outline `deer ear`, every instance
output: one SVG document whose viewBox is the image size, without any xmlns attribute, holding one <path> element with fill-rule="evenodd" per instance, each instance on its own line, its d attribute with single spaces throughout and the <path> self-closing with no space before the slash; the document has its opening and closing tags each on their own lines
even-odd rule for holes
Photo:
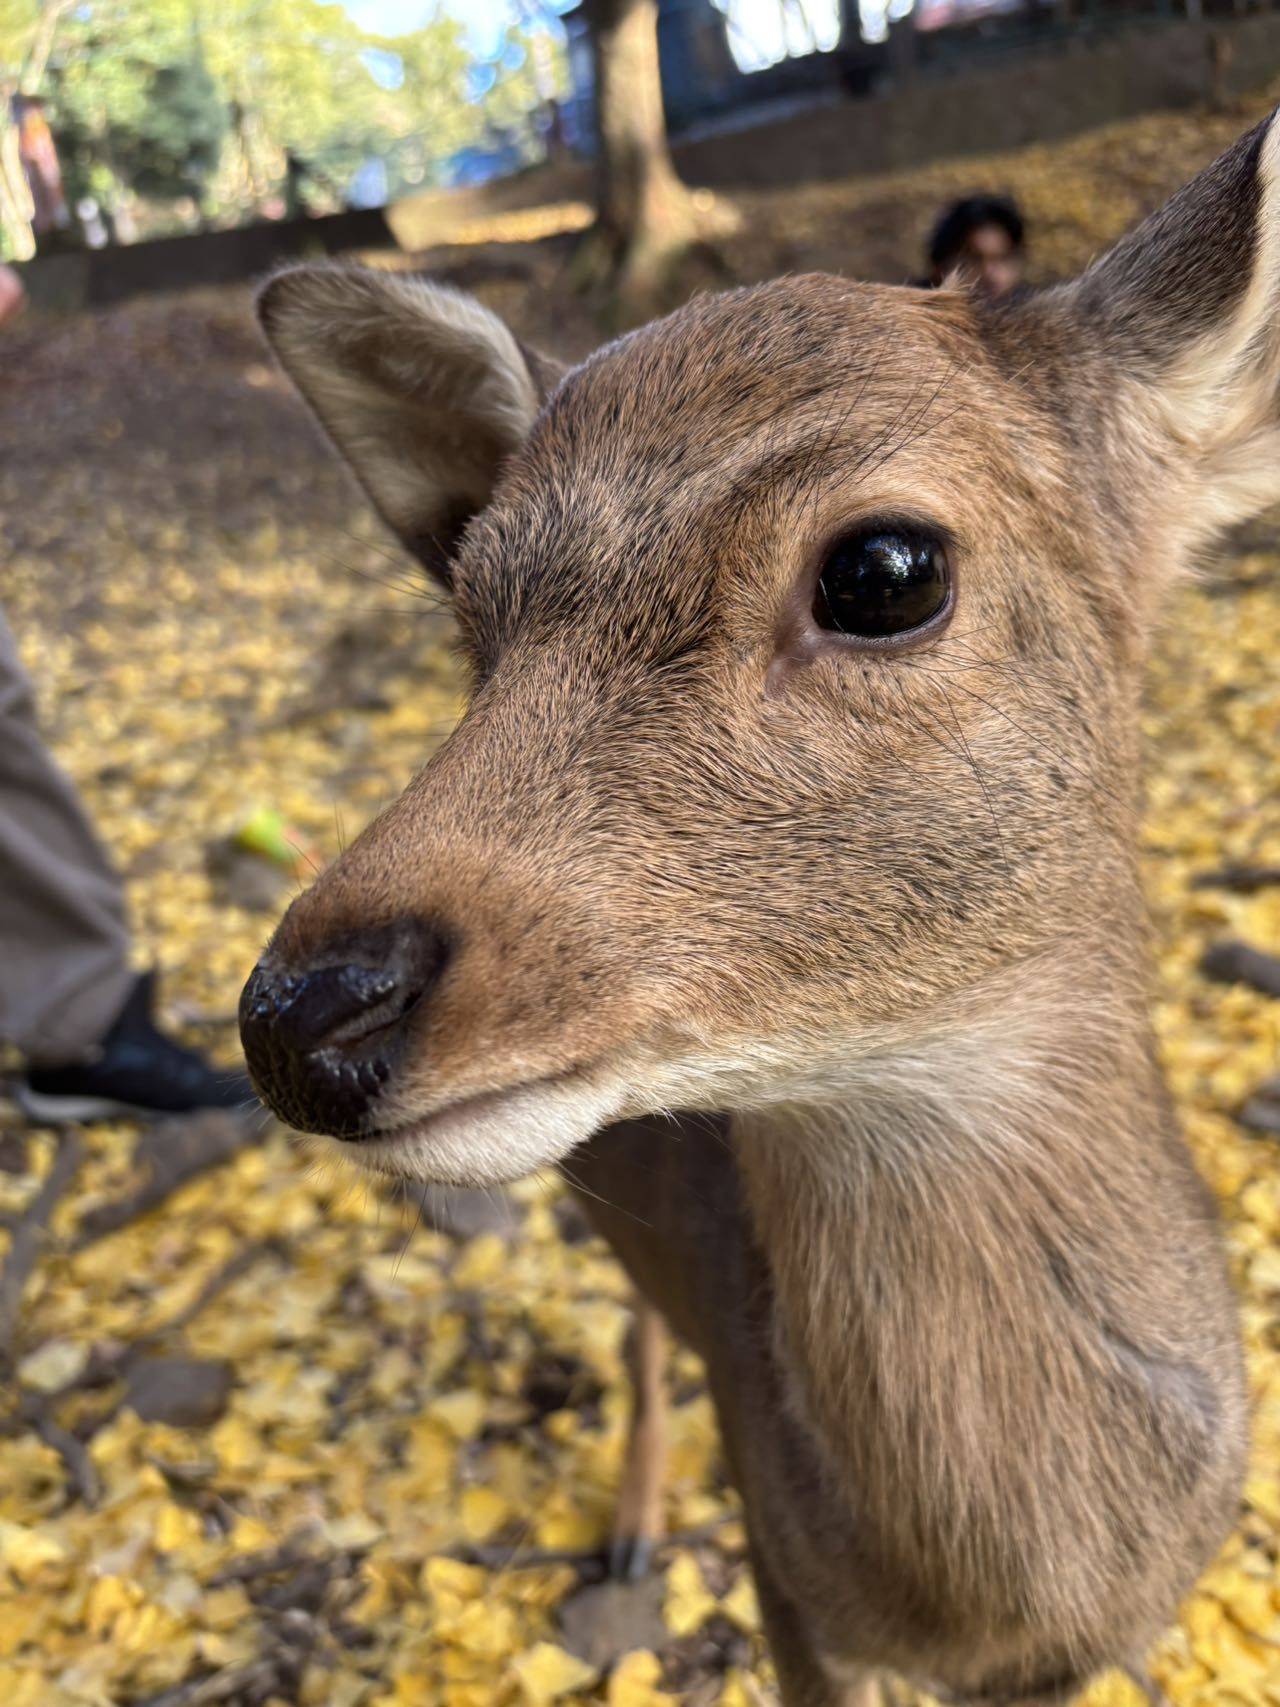
<svg viewBox="0 0 1280 1707">
<path fill-rule="evenodd" d="M 1097 262 L 1070 288 L 1087 333 L 1101 338 L 1111 372 L 1135 382 L 1143 438 L 1154 427 L 1161 456 L 1177 467 L 1180 480 L 1189 477 L 1187 516 L 1190 534 L 1203 536 L 1244 519 L 1280 499 L 1280 113 L 1273 113 Z"/>
<path fill-rule="evenodd" d="M 392 529 L 432 574 L 447 582 L 449 561 L 466 522 L 487 503 L 503 462 L 521 446 L 560 370 L 548 358 L 525 352 L 505 324 L 475 299 L 415 277 L 355 267 L 312 265 L 289 269 L 273 277 L 259 293 L 257 307 L 263 330 L 281 364 Z"/>
</svg>

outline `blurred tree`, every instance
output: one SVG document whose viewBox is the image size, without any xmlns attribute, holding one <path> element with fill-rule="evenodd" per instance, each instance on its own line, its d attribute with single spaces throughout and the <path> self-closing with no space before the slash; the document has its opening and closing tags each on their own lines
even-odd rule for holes
<svg viewBox="0 0 1280 1707">
<path fill-rule="evenodd" d="M 198 24 L 183 0 L 147 0 L 146 4 L 95 5 L 76 13 L 65 32 L 58 60 L 48 77 L 68 181 L 75 196 L 89 195 L 113 208 L 128 194 L 164 204 L 184 197 L 203 206 L 230 126 L 226 101 L 209 69 Z"/>
<path fill-rule="evenodd" d="M 113 133 L 111 151 L 116 168 L 138 195 L 159 199 L 202 196 L 206 182 L 217 165 L 228 126 L 227 110 L 198 50 L 176 63 L 155 68 L 147 79 L 147 102 L 138 124 L 130 131 Z"/>
<path fill-rule="evenodd" d="M 189 0 L 81 0 L 64 19 L 42 88 L 50 103 L 72 198 L 90 195 L 117 219 L 138 197 L 163 206 L 184 198 L 200 206 L 219 160 L 228 126 L 225 101 L 206 63 L 200 31 Z"/>
<path fill-rule="evenodd" d="M 642 314 L 652 306 L 671 270 L 697 239 L 699 224 L 694 198 L 677 176 L 668 147 L 658 55 L 656 0 L 582 0 L 582 10 L 590 30 L 594 64 L 598 186 L 596 224 L 583 243 L 580 276 L 601 279 L 614 290 L 624 317 Z"/>
<path fill-rule="evenodd" d="M 0 0 L 0 82 L 46 95 L 74 197 L 90 193 L 112 213 L 141 197 L 149 230 L 176 229 L 190 223 L 187 199 L 215 224 L 293 207 L 316 213 L 341 205 L 353 181 L 392 197 L 425 182 L 457 151 L 499 137 L 531 159 L 541 151 L 547 56 L 535 61 L 524 32 L 509 30 L 496 62 L 477 69 L 460 22 L 439 12 L 405 37 L 386 38 L 364 29 L 334 0 Z M 0 214 L 5 252 L 30 254 L 30 218 L 19 171 L 0 174 Z M 9 124 L 7 104 L 0 122 L 0 161 Z"/>
<path fill-rule="evenodd" d="M 530 160 L 540 156 L 557 124 L 557 107 L 569 91 L 567 68 L 561 42 L 547 29 L 547 19 L 527 4 L 512 6 L 521 21 L 506 28 L 497 56 L 471 69 L 472 86 L 481 103 L 488 130 L 519 145 Z"/>
</svg>

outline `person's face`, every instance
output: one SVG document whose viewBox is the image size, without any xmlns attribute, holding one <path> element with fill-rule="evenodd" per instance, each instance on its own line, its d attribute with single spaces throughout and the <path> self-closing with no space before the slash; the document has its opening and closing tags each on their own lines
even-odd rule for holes
<svg viewBox="0 0 1280 1707">
<path fill-rule="evenodd" d="M 998 298 L 1016 288 L 1021 282 L 1023 274 L 1023 261 L 1021 252 L 1013 243 L 1008 233 L 998 224 L 990 223 L 973 228 L 953 261 L 945 270 L 948 275 L 957 274 L 963 283 L 975 287 L 987 296 Z"/>
</svg>

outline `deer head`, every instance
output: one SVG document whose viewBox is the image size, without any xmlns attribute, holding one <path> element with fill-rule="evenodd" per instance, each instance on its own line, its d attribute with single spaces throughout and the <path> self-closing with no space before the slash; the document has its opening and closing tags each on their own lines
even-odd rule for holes
<svg viewBox="0 0 1280 1707">
<path fill-rule="evenodd" d="M 425 1177 L 494 1182 L 550 1162 L 611 1118 L 665 1109 L 751 1109 L 837 1097 L 872 1040 L 922 1034 L 989 978 L 1036 957 L 1092 953 L 1090 977 L 1129 977 L 1142 927 L 1132 868 L 1134 702 L 1143 647 L 1175 577 L 1213 533 L 1280 497 L 1280 209 L 1275 120 L 1254 131 L 1075 282 L 1000 309 L 948 290 L 929 293 L 810 275 L 696 300 L 560 374 L 475 301 L 405 276 L 309 265 L 276 276 L 261 294 L 261 319 L 280 360 L 390 525 L 451 598 L 472 679 L 468 714 L 401 796 L 290 909 L 247 986 L 241 1010 L 246 1053 L 259 1090 L 291 1125 L 340 1137 L 371 1166 Z"/>
</svg>

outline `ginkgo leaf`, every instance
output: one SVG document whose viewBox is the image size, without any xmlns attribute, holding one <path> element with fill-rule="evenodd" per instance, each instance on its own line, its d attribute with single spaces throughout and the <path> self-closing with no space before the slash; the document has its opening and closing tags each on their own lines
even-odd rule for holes
<svg viewBox="0 0 1280 1707">
<path fill-rule="evenodd" d="M 605 1699 L 608 1707 L 676 1707 L 676 1697 L 658 1688 L 662 1673 L 662 1663 L 654 1653 L 640 1649 L 624 1655 L 614 1666 L 609 1676 Z"/>
<path fill-rule="evenodd" d="M 692 1553 L 679 1553 L 667 1572 L 663 1615 L 668 1628 L 676 1638 L 692 1634 L 719 1610 L 719 1603 L 708 1590 L 702 1570 Z"/>
<path fill-rule="evenodd" d="M 541 1642 L 513 1658 L 509 1668 L 518 1682 L 527 1707 L 543 1707 L 593 1683 L 597 1674 L 596 1669 L 576 1656 L 549 1642 Z"/>
</svg>

